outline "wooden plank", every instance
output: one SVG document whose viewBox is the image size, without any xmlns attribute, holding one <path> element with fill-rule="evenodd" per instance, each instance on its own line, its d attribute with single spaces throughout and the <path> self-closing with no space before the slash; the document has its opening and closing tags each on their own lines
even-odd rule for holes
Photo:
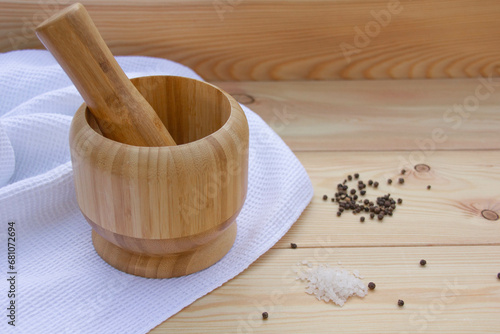
<svg viewBox="0 0 500 334">
<path fill-rule="evenodd" d="M 500 114 L 497 109 L 500 104 L 500 79 L 494 79 L 486 84 L 491 79 L 455 79 L 453 80 L 409 80 L 318 82 L 227 82 L 215 82 L 222 88 L 231 93 L 238 99 L 260 115 L 284 140 L 294 151 L 315 150 L 357 151 L 402 150 L 426 150 L 432 142 L 436 150 L 475 149 L 500 149 L 500 143 Z M 477 107 L 471 103 L 478 101 Z M 447 136 L 444 140 L 440 136 Z"/>
<path fill-rule="evenodd" d="M 408 152 L 301 152 L 296 155 L 305 167 L 312 181 L 315 193 L 311 203 L 290 230 L 274 247 L 278 248 L 289 248 L 292 241 L 302 247 L 335 246 L 339 247 L 366 246 L 452 245 L 493 244 L 500 244 L 500 220 L 487 220 L 482 215 L 482 211 L 487 209 L 500 215 L 500 155 L 498 151 L 459 151 L 457 152 L 437 152 L 422 161 L 431 168 L 429 172 L 416 172 L 411 165 L 401 165 L 401 161 L 408 159 Z M 362 214 L 354 215 L 350 212 L 337 217 L 338 204 L 321 200 L 324 194 L 332 196 L 338 183 L 343 181 L 346 176 L 356 172 L 360 173 L 360 178 L 366 182 L 371 179 L 381 182 L 378 190 L 368 186 L 366 197 L 373 201 L 378 196 L 389 193 L 395 198 L 403 198 L 403 204 L 397 208 L 393 216 L 384 218 L 383 222 L 372 220 L 365 213 L 366 223 L 360 223 L 359 219 Z M 404 177 L 405 182 L 402 186 L 396 182 L 399 172 L 404 166 L 408 171 Z M 389 186 L 385 180 L 392 178 L 395 182 Z M 431 190 L 426 189 L 427 185 L 433 185 Z"/>
<path fill-rule="evenodd" d="M 347 333 L 497 333 L 500 325 L 500 284 L 496 276 L 500 254 L 500 246 L 466 246 L 462 247 L 411 247 L 294 249 L 270 250 L 239 276 L 191 305 L 156 328 L 150 333 Z M 333 304 L 321 302 L 304 292 L 304 284 L 294 279 L 296 262 L 306 260 L 316 263 L 326 263 L 335 266 L 339 260 L 346 269 L 357 270 L 364 276 L 363 282 L 374 281 L 378 286 L 364 298 L 352 298 L 341 308 Z M 260 314 L 264 311 L 269 312 L 269 320 L 263 321 Z M 418 262 L 422 257 L 428 261 L 426 267 L 421 267 Z M 406 302 L 402 309 L 397 306 L 398 298 Z"/>
<path fill-rule="evenodd" d="M 420 1 L 402 0 L 315 0 L 272 1 L 266 0 L 245 1 L 241 0 L 175 0 L 121 1 L 82 0 L 88 9 L 115 55 L 144 55 L 168 58 L 190 66 L 208 80 L 299 80 L 399 78 L 449 78 L 485 76 L 495 72 L 500 63 L 500 37 L 497 33 L 500 29 L 500 2 L 493 0 L 425 0 Z M 50 0 L 0 0 L 0 51 L 42 47 L 32 32 L 35 26 L 62 7 L 68 1 Z"/>
</svg>

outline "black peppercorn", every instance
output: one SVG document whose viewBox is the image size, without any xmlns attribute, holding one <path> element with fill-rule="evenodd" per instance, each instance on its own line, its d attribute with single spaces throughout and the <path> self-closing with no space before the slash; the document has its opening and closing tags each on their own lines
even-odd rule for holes
<svg viewBox="0 0 500 334">
<path fill-rule="evenodd" d="M 263 312 L 262 314 L 262 318 L 265 320 L 268 319 L 268 312 Z"/>
<path fill-rule="evenodd" d="M 406 171 L 405 169 L 402 169 L 401 172 L 402 175 L 405 175 Z"/>
<path fill-rule="evenodd" d="M 350 193 L 353 195 L 357 192 L 356 191 L 355 189 L 351 189 Z"/>
<path fill-rule="evenodd" d="M 332 197 L 331 200 L 331 202 L 335 202 L 335 198 Z"/>
<path fill-rule="evenodd" d="M 297 244 L 293 243 L 290 244 L 292 249 L 296 249 L 297 248 Z"/>
<path fill-rule="evenodd" d="M 378 220 L 383 220 L 384 216 L 383 214 L 379 214 L 378 216 Z"/>
<path fill-rule="evenodd" d="M 347 177 L 350 182 L 352 179 L 352 175 L 348 175 L 348 177 Z"/>
<path fill-rule="evenodd" d="M 376 189 L 377 188 L 379 184 L 378 182 L 374 182 L 373 185 Z"/>
<path fill-rule="evenodd" d="M 404 178 L 399 178 L 398 182 L 401 184 L 405 183 L 404 182 Z"/>
<path fill-rule="evenodd" d="M 404 306 L 404 301 L 400 299 L 399 301 L 398 299 L 398 306 L 400 307 Z"/>
<path fill-rule="evenodd" d="M 341 212 L 339 210 L 337 213 L 338 218 L 339 217 L 341 216 Z"/>
<path fill-rule="evenodd" d="M 500 279 L 500 271 L 497 275 L 497 278 Z"/>
<path fill-rule="evenodd" d="M 370 217 L 372 220 L 375 216 L 375 214 L 374 213 L 370 213 Z"/>
<path fill-rule="evenodd" d="M 427 188 L 429 191 L 431 189 L 431 185 L 428 185 Z"/>
<path fill-rule="evenodd" d="M 360 222 L 364 222 L 365 221 L 365 217 L 360 217 Z"/>
<path fill-rule="evenodd" d="M 325 200 L 325 202 L 328 198 L 328 196 L 327 195 L 323 195 L 323 200 Z"/>
<path fill-rule="evenodd" d="M 368 283 L 368 287 L 370 290 L 374 290 L 376 286 L 374 282 L 370 282 Z"/>
<path fill-rule="evenodd" d="M 357 180 L 359 177 L 359 173 L 355 173 L 354 176 Z"/>
<path fill-rule="evenodd" d="M 360 193 L 363 197 L 366 193 L 366 191 L 365 190 L 361 190 Z"/>
<path fill-rule="evenodd" d="M 398 198 L 397 202 L 398 204 L 402 204 L 403 200 L 400 198 Z"/>
<path fill-rule="evenodd" d="M 426 265 L 426 261 L 427 260 L 424 259 L 420 260 L 420 264 L 421 266 L 425 266 Z"/>
<path fill-rule="evenodd" d="M 368 183 L 369 186 L 372 186 L 373 184 L 373 180 L 369 180 Z"/>
<path fill-rule="evenodd" d="M 387 182 L 388 184 L 392 184 L 392 179 L 388 179 Z"/>
</svg>

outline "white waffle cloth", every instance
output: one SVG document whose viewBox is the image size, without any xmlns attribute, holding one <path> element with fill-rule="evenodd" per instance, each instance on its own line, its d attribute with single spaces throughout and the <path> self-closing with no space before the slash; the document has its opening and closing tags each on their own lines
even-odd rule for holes
<svg viewBox="0 0 500 334">
<path fill-rule="evenodd" d="M 101 333 L 145 333 L 195 301 L 239 274 L 277 242 L 288 230 L 311 200 L 313 191 L 310 180 L 304 168 L 283 141 L 253 111 L 243 107 L 249 122 L 250 134 L 249 178 L 247 199 L 238 218 L 238 233 L 234 246 L 224 258 L 210 268 L 185 277 L 169 279 L 147 279 L 120 272 L 107 264 L 96 253 L 91 242 L 91 229 L 79 211 L 74 192 L 68 140 L 68 133 L 73 114 L 83 101 L 76 89 L 52 56 L 46 51 L 25 50 L 0 54 L 0 222 L 0 269 L 3 277 L 0 286 L 0 333 Z M 117 57 L 118 61 L 129 77 L 152 75 L 174 75 L 202 79 L 187 67 L 167 60 L 143 57 Z M 16 222 L 16 327 L 8 326 L 7 309 L 10 301 L 8 297 L 7 224 L 10 220 Z"/>
</svg>

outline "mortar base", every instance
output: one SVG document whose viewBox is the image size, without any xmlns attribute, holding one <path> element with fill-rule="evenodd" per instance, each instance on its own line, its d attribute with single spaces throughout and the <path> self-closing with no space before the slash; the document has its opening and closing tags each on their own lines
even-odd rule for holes
<svg viewBox="0 0 500 334">
<path fill-rule="evenodd" d="M 187 275 L 207 268 L 214 264 L 224 257 L 231 248 L 235 240 L 237 231 L 237 225 L 235 220 L 220 236 L 208 243 L 189 251 L 161 256 L 152 256 L 145 254 L 135 253 L 121 248 L 103 238 L 94 230 L 92 230 L 92 238 L 94 247 L 96 251 L 103 260 L 118 270 L 134 275 L 150 278 L 166 278 L 177 277 Z"/>
</svg>

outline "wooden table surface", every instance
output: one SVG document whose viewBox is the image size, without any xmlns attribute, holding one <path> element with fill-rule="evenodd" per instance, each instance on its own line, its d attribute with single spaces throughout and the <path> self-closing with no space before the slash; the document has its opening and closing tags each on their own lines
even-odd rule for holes
<svg viewBox="0 0 500 334">
<path fill-rule="evenodd" d="M 500 79 L 478 79 L 306 82 L 215 82 L 259 114 L 286 142 L 304 165 L 312 181 L 315 193 L 313 199 L 300 218 L 278 243 L 240 275 L 195 302 L 154 329 L 151 333 L 473 333 L 500 333 L 500 323 L 500 236 Z M 304 292 L 305 284 L 295 280 L 293 269 L 302 260 L 333 265 L 340 264 L 349 270 L 359 269 L 365 283 L 373 280 L 378 286 L 364 298 L 351 298 L 342 308 L 330 303 L 321 302 Z M 392 217 L 387 217 L 381 222 L 369 220 L 360 224 L 358 215 L 346 214 L 336 217 L 337 204 L 322 200 L 323 194 L 334 195 L 336 184 L 355 171 L 365 180 L 378 180 L 381 185 L 377 191 L 370 189 L 366 196 L 372 197 L 389 192 L 405 200 Z M 386 183 L 387 178 L 397 178 L 402 167 L 407 170 L 404 185 Z M 269 312 L 269 320 L 263 321 L 261 315 L 263 311 Z M 406 301 L 403 309 L 397 306 L 398 298 Z M 428 260 L 425 268 L 419 265 L 420 258 Z M 418 170 L 413 167 L 418 164 L 429 166 Z M 298 244 L 298 249 L 290 249 L 290 242 Z"/>
</svg>

